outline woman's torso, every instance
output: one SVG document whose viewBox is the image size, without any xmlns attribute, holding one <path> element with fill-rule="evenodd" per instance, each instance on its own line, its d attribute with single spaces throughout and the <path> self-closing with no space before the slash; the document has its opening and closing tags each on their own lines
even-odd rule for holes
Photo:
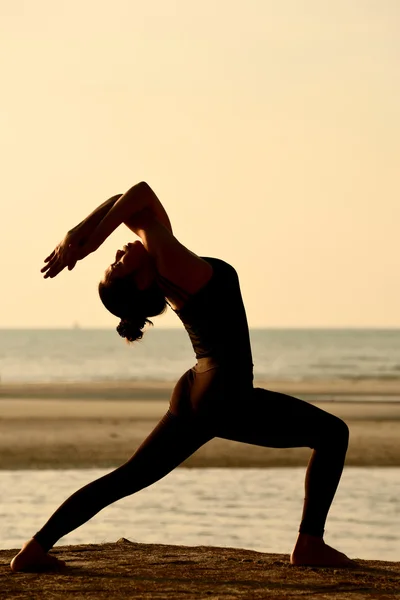
<svg viewBox="0 0 400 600">
<path fill-rule="evenodd" d="M 146 249 L 155 261 L 158 282 L 169 303 L 182 322 L 190 338 L 196 356 L 199 362 L 211 359 L 226 370 L 242 376 L 246 382 L 252 379 L 252 357 L 247 320 L 242 298 L 238 276 L 234 268 L 220 259 L 198 256 L 181 244 L 165 227 L 152 217 L 147 216 L 136 232 L 141 238 Z"/>
<path fill-rule="evenodd" d="M 247 319 L 241 293 L 238 276 L 234 268 L 226 262 L 216 258 L 206 257 L 199 257 L 213 268 L 211 276 L 205 284 L 192 295 L 161 275 L 158 276 L 158 281 L 167 298 L 172 298 L 175 304 L 181 308 L 173 308 L 189 335 L 196 357 L 201 365 L 207 359 L 211 359 L 216 363 L 228 370 L 248 379 L 252 379 L 252 357 Z"/>
</svg>

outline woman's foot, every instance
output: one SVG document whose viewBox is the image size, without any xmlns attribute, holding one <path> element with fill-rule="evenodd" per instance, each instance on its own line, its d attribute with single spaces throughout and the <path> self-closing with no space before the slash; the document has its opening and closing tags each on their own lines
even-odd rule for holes
<svg viewBox="0 0 400 600">
<path fill-rule="evenodd" d="M 20 551 L 12 560 L 10 564 L 12 570 L 16 572 L 19 571 L 38 571 L 57 570 L 65 566 L 65 562 L 58 559 L 57 558 L 46 553 L 37 541 L 33 538 L 25 543 Z"/>
<path fill-rule="evenodd" d="M 344 554 L 336 550 L 325 543 L 322 538 L 300 533 L 290 559 L 291 564 L 299 566 L 344 567 L 354 566 L 356 563 L 350 559 Z"/>
</svg>

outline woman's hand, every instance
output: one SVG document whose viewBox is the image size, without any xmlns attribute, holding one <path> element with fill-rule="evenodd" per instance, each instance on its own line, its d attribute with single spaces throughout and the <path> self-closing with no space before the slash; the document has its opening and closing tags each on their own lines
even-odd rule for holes
<svg viewBox="0 0 400 600">
<path fill-rule="evenodd" d="M 74 268 L 78 260 L 81 260 L 96 249 L 89 244 L 88 233 L 84 228 L 78 226 L 68 232 L 64 239 L 60 242 L 49 256 L 44 259 L 45 265 L 40 271 L 44 273 L 44 278 L 52 278 L 57 275 L 67 266 L 69 271 Z"/>
<path fill-rule="evenodd" d="M 53 278 L 66 267 L 71 271 L 75 266 L 77 261 L 81 260 L 98 248 L 104 240 L 107 235 L 99 236 L 96 230 L 100 224 L 111 210 L 123 194 L 117 194 L 107 200 L 98 207 L 80 223 L 67 233 L 63 241 L 59 243 L 53 251 L 45 260 L 45 265 L 41 270 L 45 278 Z"/>
</svg>

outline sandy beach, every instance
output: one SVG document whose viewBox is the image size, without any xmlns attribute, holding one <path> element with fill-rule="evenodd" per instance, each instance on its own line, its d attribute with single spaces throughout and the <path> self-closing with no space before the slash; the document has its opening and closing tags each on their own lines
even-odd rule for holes
<svg viewBox="0 0 400 600">
<path fill-rule="evenodd" d="M 51 573 L 13 573 L 8 565 L 16 550 L 0 550 L 0 581 L 1 597 L 16 600 L 28 598 L 35 600 L 52 600 L 76 598 L 118 600 L 126 598 L 133 599 L 175 599 L 196 600 L 207 598 L 214 600 L 237 600 L 286 599 L 297 600 L 308 598 L 339 600 L 363 600 L 379 598 L 390 600 L 399 599 L 400 581 L 400 566 L 398 562 L 358 560 L 354 568 L 326 568 L 296 567 L 290 566 L 288 555 L 262 553 L 243 549 L 200 546 L 194 547 L 135 543 L 122 539 L 115 543 L 96 545 L 62 546 L 56 548 L 51 552 L 68 564 L 62 571 Z"/>
<path fill-rule="evenodd" d="M 68 384 L 0 384 L 0 469 L 106 467 L 118 465 L 128 459 L 167 409 L 173 383 L 128 382 L 124 383 Z M 312 382 L 308 383 L 254 382 L 258 386 L 289 393 L 316 404 L 344 419 L 350 427 L 351 438 L 346 465 L 361 466 L 400 466 L 400 382 L 394 381 L 387 382 L 355 381 L 350 384 L 346 382 Z M 310 453 L 309 449 L 271 449 L 214 439 L 189 458 L 183 466 L 204 467 L 255 467 L 298 466 L 306 464 Z"/>
</svg>

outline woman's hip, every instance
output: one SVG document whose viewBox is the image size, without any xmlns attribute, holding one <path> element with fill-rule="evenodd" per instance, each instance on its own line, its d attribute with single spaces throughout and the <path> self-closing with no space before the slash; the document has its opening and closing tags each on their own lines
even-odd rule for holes
<svg viewBox="0 0 400 600">
<path fill-rule="evenodd" d="M 246 398 L 251 394 L 252 386 L 252 378 L 242 378 L 236 374 L 224 368 L 213 359 L 199 359 L 195 366 L 182 375 L 175 386 L 170 401 L 170 411 L 174 414 L 212 418 L 217 417 L 242 401 L 246 402 Z"/>
</svg>

